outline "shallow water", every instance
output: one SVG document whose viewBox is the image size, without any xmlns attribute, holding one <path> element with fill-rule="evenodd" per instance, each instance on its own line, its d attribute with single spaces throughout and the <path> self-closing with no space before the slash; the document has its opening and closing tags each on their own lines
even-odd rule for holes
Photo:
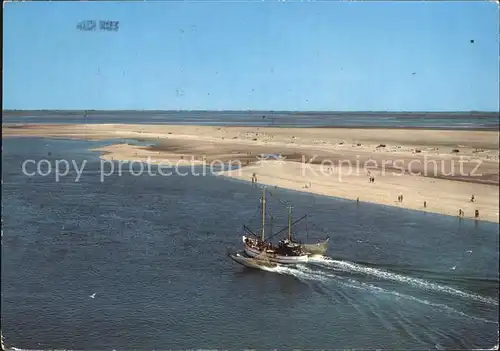
<svg viewBox="0 0 500 351">
<path fill-rule="evenodd" d="M 249 270 L 228 259 L 225 254 L 228 248 L 239 248 L 243 223 L 258 229 L 258 189 L 245 182 L 212 176 L 134 176 L 127 172 L 106 177 L 101 183 L 98 155 L 86 150 L 107 142 L 29 139 L 4 139 L 2 203 L 3 225 L 2 250 L 2 331 L 7 345 L 23 348 L 123 349 L 252 348 L 490 348 L 497 343 L 498 297 L 498 225 L 400 209 L 354 202 L 271 188 L 269 192 L 270 211 L 275 218 L 274 231 L 286 224 L 283 201 L 292 201 L 295 218 L 310 212 L 310 220 L 297 226 L 303 238 L 320 238 L 327 233 L 331 235 L 328 258 L 316 258 L 310 264 L 279 268 L 272 272 Z M 73 171 L 56 183 L 53 176 L 24 176 L 20 165 L 27 158 L 38 159 L 88 161 L 78 183 Z"/>
<path fill-rule="evenodd" d="M 89 111 L 87 115 L 82 111 L 4 111 L 3 116 L 4 122 L 13 123 L 104 123 L 149 124 L 212 125 L 245 126 L 304 127 L 358 127 L 447 129 L 470 130 L 499 130 L 498 113 L 487 113 L 447 112 L 443 113 L 423 112 L 301 112 L 257 111 Z"/>
</svg>

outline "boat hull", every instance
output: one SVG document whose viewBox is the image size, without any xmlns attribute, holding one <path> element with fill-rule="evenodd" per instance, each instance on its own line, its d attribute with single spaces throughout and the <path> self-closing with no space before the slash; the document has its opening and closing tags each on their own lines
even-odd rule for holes
<svg viewBox="0 0 500 351">
<path fill-rule="evenodd" d="M 310 256 L 306 254 L 298 256 L 284 256 L 276 254 L 267 254 L 266 256 L 269 261 L 282 264 L 291 264 L 304 263 L 308 262 L 309 257 Z M 263 251 L 253 247 L 247 245 L 246 241 L 247 237 L 243 236 L 244 250 L 245 254 L 253 258 L 262 255 Z"/>
<path fill-rule="evenodd" d="M 246 257 L 242 255 L 239 253 L 229 253 L 228 255 L 231 259 L 240 264 L 246 267 L 251 268 L 265 270 L 275 268 L 279 265 L 277 263 L 260 260 L 254 258 Z"/>
</svg>

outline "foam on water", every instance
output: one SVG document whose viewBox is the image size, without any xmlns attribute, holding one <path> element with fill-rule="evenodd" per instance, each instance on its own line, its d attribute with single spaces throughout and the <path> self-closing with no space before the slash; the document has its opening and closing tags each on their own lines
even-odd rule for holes
<svg viewBox="0 0 500 351">
<path fill-rule="evenodd" d="M 326 283 L 332 280 L 331 277 L 312 270 L 304 265 L 296 265 L 296 267 L 286 266 L 278 266 L 268 271 L 275 272 L 281 274 L 285 274 L 294 276 L 300 280 L 305 281 L 314 280 Z"/>
<path fill-rule="evenodd" d="M 498 306 L 498 301 L 491 298 L 478 295 L 466 292 L 450 287 L 430 282 L 423 279 L 409 277 L 379 269 L 364 266 L 346 261 L 334 260 L 328 257 L 320 257 L 316 256 L 311 258 L 310 262 L 329 268 L 342 268 L 347 271 L 363 273 L 369 275 L 375 276 L 380 278 L 405 283 L 420 288 L 448 294 L 470 299 L 492 305 Z"/>
<path fill-rule="evenodd" d="M 337 275 L 319 271 L 316 271 L 304 265 L 296 265 L 295 267 L 283 266 L 279 266 L 268 270 L 277 273 L 291 275 L 303 281 L 308 281 L 312 280 L 326 283 L 334 281 L 345 286 L 353 288 L 366 290 L 378 293 L 389 294 L 399 298 L 408 300 L 443 310 L 460 315 L 464 317 L 479 321 L 486 323 L 498 324 L 498 322 L 494 320 L 490 320 L 470 315 L 444 304 L 439 303 L 435 303 L 425 299 L 420 299 L 413 296 L 386 289 L 369 284 L 357 281 L 351 278 L 342 277 Z"/>
</svg>

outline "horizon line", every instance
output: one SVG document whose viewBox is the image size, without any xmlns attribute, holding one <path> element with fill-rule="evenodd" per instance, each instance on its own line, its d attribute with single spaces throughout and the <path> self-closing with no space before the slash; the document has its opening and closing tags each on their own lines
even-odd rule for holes
<svg viewBox="0 0 500 351">
<path fill-rule="evenodd" d="M 432 113 L 436 114 L 457 113 L 485 113 L 487 114 L 500 113 L 500 110 L 447 110 L 449 111 L 417 110 L 277 110 L 245 109 L 229 109 L 225 110 L 203 109 L 47 109 L 2 109 L 2 112 L 39 112 L 43 111 L 52 112 L 130 112 L 255 112 L 278 113 L 416 113 Z"/>
</svg>

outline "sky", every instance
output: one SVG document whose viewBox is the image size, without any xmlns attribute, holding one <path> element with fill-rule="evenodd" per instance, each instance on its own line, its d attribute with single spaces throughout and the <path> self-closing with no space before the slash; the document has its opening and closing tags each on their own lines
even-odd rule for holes
<svg viewBox="0 0 500 351">
<path fill-rule="evenodd" d="M 28 2 L 4 3 L 3 36 L 3 109 L 197 110 L 403 111 L 499 111 L 499 6 L 491 1 L 412 2 L 250 1 Z M 119 20 L 118 31 L 79 31 L 76 24 L 84 20 Z"/>
</svg>

